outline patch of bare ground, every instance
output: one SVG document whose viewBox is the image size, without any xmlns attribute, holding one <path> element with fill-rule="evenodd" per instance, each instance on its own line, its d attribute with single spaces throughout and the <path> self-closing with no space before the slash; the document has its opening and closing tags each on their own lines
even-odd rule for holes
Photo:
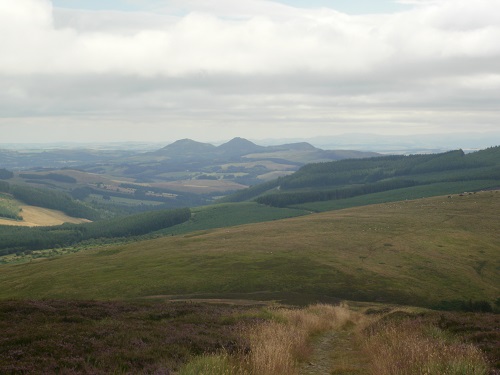
<svg viewBox="0 0 500 375">
<path fill-rule="evenodd" d="M 182 191 L 201 194 L 202 193 L 224 192 L 230 190 L 238 190 L 246 188 L 247 186 L 230 181 L 218 180 L 181 180 L 177 181 L 157 183 L 150 184 L 154 187 L 166 188 L 171 189 L 177 191 Z"/>
<path fill-rule="evenodd" d="M 301 364 L 299 371 L 299 375 L 335 374 L 336 375 L 358 375 L 369 374 L 369 361 L 360 346 L 359 341 L 352 327 L 346 327 L 345 329 L 326 332 L 326 333 L 316 338 L 313 344 L 313 352 L 309 360 Z"/>
<path fill-rule="evenodd" d="M 299 374 L 302 375 L 325 374 L 332 374 L 355 375 L 369 374 L 369 363 L 360 346 L 358 341 L 354 336 L 356 335 L 349 329 L 339 331 L 331 331 L 317 338 L 314 344 L 314 350 L 310 360 L 302 364 Z"/>
<path fill-rule="evenodd" d="M 277 303 L 274 301 L 264 301 L 241 299 L 234 299 L 212 298 L 174 298 L 174 296 L 166 295 L 157 295 L 153 296 L 144 297 L 143 299 L 164 299 L 170 302 L 191 303 L 217 304 L 233 305 L 244 306 L 271 306 Z"/>
<path fill-rule="evenodd" d="M 64 223 L 72 223 L 76 224 L 88 222 L 90 221 L 86 219 L 71 217 L 60 211 L 45 208 L 23 205 L 25 206 L 21 206 L 22 211 L 20 213 L 24 220 L 20 221 L 5 219 L 0 219 L 0 225 L 21 226 L 27 226 L 31 227 L 36 226 L 49 226 L 60 225 Z"/>
</svg>

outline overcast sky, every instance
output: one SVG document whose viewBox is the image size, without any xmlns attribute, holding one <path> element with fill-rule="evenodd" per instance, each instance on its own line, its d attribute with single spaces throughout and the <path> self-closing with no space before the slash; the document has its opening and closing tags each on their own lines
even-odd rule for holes
<svg viewBox="0 0 500 375">
<path fill-rule="evenodd" d="M 420 134 L 500 131 L 500 0 L 212 0 L 0 0 L 0 143 L 74 141 L 83 142 L 136 141 L 168 142 L 183 138 L 205 141 L 227 140 L 236 136 L 252 139 L 275 138 L 306 138 L 351 133 L 398 134 Z"/>
</svg>

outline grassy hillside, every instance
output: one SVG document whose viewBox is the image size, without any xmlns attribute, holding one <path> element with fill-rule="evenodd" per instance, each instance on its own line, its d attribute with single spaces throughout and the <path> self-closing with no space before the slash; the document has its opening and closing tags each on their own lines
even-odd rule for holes
<svg viewBox="0 0 500 375">
<path fill-rule="evenodd" d="M 486 192 L 477 194 L 451 198 L 442 197 L 377 205 L 311 215 L 283 220 L 166 237 L 158 239 L 99 249 L 25 264 L 0 266 L 0 298 L 48 298 L 115 299 L 144 297 L 158 295 L 204 294 L 227 296 L 237 293 L 269 292 L 274 298 L 294 293 L 364 300 L 388 301 L 422 305 L 434 304 L 444 300 L 495 300 L 499 295 L 498 277 L 500 264 L 500 223 L 497 218 L 500 207 L 500 193 Z"/>
<path fill-rule="evenodd" d="M 310 210 L 298 209 L 276 208 L 258 204 L 254 202 L 237 203 L 219 204 L 193 208 L 191 209 L 192 215 L 190 220 L 186 222 L 164 230 L 163 233 L 170 234 L 180 234 L 209 229 L 229 227 L 238 225 L 278 220 L 308 214 Z"/>
</svg>

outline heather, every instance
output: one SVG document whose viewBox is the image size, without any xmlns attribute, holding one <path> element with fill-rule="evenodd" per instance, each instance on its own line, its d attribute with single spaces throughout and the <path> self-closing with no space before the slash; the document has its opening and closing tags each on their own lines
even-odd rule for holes
<svg viewBox="0 0 500 375">
<path fill-rule="evenodd" d="M 75 374 L 86 373 L 91 374 L 128 373 L 171 374 L 192 357 L 206 353 L 214 353 L 223 349 L 228 352 L 239 351 L 244 344 L 239 333 L 241 326 L 257 319 L 255 314 L 243 314 L 251 307 L 246 307 L 178 302 L 174 303 L 153 301 L 127 302 L 119 301 L 64 301 L 60 300 L 18 301 L 0 301 L 0 373 L 5 374 Z"/>
</svg>

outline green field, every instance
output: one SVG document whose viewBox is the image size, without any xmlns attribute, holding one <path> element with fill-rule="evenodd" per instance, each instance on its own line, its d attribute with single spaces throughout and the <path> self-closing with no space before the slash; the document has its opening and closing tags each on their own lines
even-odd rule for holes
<svg viewBox="0 0 500 375">
<path fill-rule="evenodd" d="M 277 298 L 293 293 L 358 300 L 397 302 L 418 305 L 434 305 L 443 300 L 486 300 L 492 302 L 499 297 L 498 277 L 500 264 L 500 223 L 497 218 L 500 207 L 500 192 L 486 192 L 449 199 L 445 196 L 419 200 L 396 202 L 329 212 L 276 221 L 170 236 L 152 240 L 92 250 L 30 263 L 0 266 L 0 298 L 41 298 L 120 299 L 165 295 L 180 295 L 243 296 L 258 292 Z"/>
</svg>

